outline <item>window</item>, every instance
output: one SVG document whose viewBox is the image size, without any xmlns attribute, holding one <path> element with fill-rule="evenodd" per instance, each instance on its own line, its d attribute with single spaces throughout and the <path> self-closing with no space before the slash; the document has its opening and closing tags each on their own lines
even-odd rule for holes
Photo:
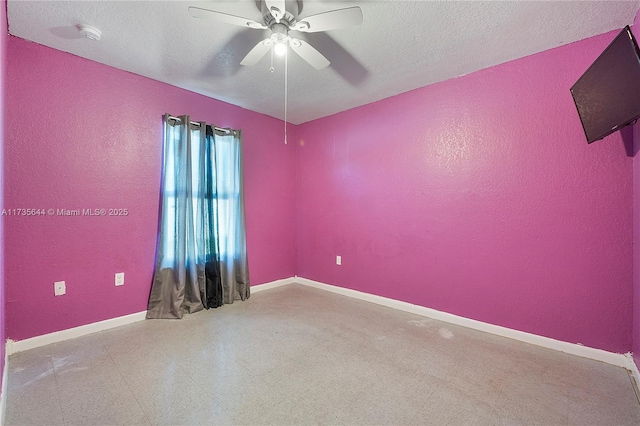
<svg viewBox="0 0 640 426">
<path fill-rule="evenodd" d="M 166 232 L 162 241 L 162 266 L 171 266 L 178 250 L 193 250 L 193 253 L 206 253 L 206 248 L 197 245 L 212 245 L 211 236 L 217 241 L 219 256 L 223 258 L 232 258 L 238 254 L 238 244 L 234 223 L 241 208 L 240 151 L 237 137 L 230 135 L 213 135 L 209 127 L 209 134 L 203 137 L 206 130 L 194 125 L 189 127 L 190 137 L 182 139 L 181 128 L 177 126 L 168 126 L 167 143 L 164 154 L 165 167 L 162 226 L 164 230 L 176 230 L 172 232 Z M 177 170 L 178 158 L 186 148 L 189 162 Z M 186 232 L 186 228 L 195 229 L 195 232 L 202 232 L 204 238 L 189 239 L 190 232 Z M 203 220 L 210 210 L 214 219 L 212 222 Z M 177 195 L 187 193 L 186 197 Z M 209 229 L 211 222 L 214 229 Z"/>
</svg>

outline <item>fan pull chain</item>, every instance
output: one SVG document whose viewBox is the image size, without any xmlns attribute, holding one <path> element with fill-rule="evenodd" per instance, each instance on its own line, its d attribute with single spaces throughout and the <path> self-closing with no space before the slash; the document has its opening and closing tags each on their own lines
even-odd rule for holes
<svg viewBox="0 0 640 426">
<path fill-rule="evenodd" d="M 285 86 L 284 101 L 284 143 L 287 144 L 287 123 L 288 91 L 288 48 L 285 54 L 285 68 L 284 73 L 285 77 L 285 81 L 284 88 Z"/>
<path fill-rule="evenodd" d="M 270 71 L 272 74 L 275 70 L 274 65 L 274 45 L 272 44 L 270 55 L 271 63 Z"/>
</svg>

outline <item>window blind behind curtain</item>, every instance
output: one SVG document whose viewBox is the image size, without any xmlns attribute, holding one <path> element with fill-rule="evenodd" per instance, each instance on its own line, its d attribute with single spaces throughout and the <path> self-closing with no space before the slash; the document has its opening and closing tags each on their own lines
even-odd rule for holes
<svg viewBox="0 0 640 426">
<path fill-rule="evenodd" d="M 156 263 L 147 314 L 147 318 L 181 318 L 184 314 L 248 298 L 250 293 L 246 238 L 242 160 L 242 135 L 240 130 L 220 128 L 203 122 L 191 122 L 189 116 L 174 117 L 167 114 L 164 118 L 163 153 L 158 237 Z"/>
</svg>

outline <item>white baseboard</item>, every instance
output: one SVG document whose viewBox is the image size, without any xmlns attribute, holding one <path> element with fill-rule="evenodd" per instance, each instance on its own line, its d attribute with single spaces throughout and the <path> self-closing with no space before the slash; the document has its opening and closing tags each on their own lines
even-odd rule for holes
<svg viewBox="0 0 640 426">
<path fill-rule="evenodd" d="M 6 407 L 7 398 L 8 376 L 8 353 L 5 347 L 4 366 L 2 376 L 2 386 L 0 392 L 0 425 L 5 425 Z"/>
<path fill-rule="evenodd" d="M 637 364 L 635 362 L 631 353 L 627 353 L 626 356 L 627 363 L 626 367 L 631 373 L 635 381 L 636 391 L 638 394 L 639 399 L 640 397 L 640 371 Z"/>
<path fill-rule="evenodd" d="M 250 292 L 253 293 L 262 291 L 282 286 L 291 284 L 296 283 L 296 277 L 282 279 L 266 283 L 255 285 L 250 286 Z"/>
<path fill-rule="evenodd" d="M 327 284 L 303 278 L 297 277 L 294 282 L 304 285 L 328 291 L 350 297 L 399 310 L 445 322 L 501 336 L 582 357 L 600 361 L 620 367 L 629 368 L 627 357 L 623 354 L 619 354 L 558 340 L 483 322 L 459 316 L 413 304 Z"/>
<path fill-rule="evenodd" d="M 113 328 L 134 323 L 145 319 L 146 311 L 127 315 L 85 325 L 43 335 L 18 341 L 7 339 L 6 346 L 6 354 L 11 355 L 20 352 L 78 337 Z"/>
</svg>

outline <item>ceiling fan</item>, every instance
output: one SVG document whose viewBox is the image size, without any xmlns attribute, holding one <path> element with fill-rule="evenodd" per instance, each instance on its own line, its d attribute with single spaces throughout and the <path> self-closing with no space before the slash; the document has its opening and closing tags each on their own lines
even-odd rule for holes
<svg viewBox="0 0 640 426">
<path fill-rule="evenodd" d="M 193 17 L 209 19 L 228 24 L 255 29 L 271 29 L 271 36 L 259 42 L 241 61 L 241 65 L 248 66 L 253 66 L 268 52 L 272 49 L 277 54 L 284 54 L 288 46 L 303 59 L 318 70 L 325 68 L 330 64 L 329 60 L 311 45 L 304 41 L 289 35 L 289 31 L 296 31 L 309 33 L 326 31 L 359 25 L 364 21 L 361 9 L 357 6 L 329 11 L 299 19 L 299 14 L 302 9 L 302 2 L 293 0 L 258 0 L 263 14 L 263 23 L 249 19 L 216 11 L 192 6 L 188 10 Z"/>
</svg>

